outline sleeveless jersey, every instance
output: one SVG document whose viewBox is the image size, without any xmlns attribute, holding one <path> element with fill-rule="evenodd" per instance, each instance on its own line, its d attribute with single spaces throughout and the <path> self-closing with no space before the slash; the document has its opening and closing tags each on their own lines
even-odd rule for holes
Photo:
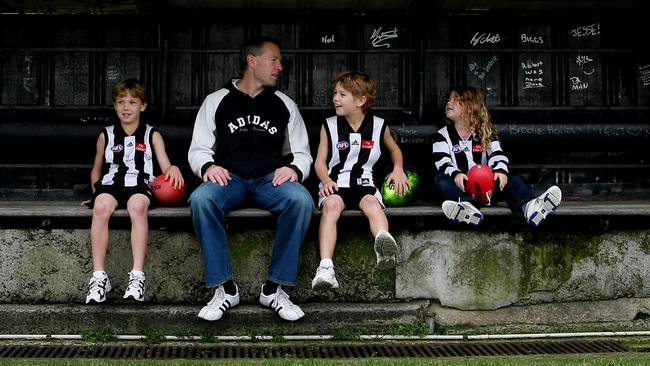
<svg viewBox="0 0 650 366">
<path fill-rule="evenodd" d="M 136 187 L 142 184 L 150 186 L 155 178 L 153 170 L 153 154 L 152 135 L 155 130 L 151 125 L 140 123 L 133 135 L 127 135 L 118 121 L 117 123 L 111 126 L 107 126 L 103 129 L 102 133 L 105 139 L 105 145 L 103 171 L 103 175 L 101 181 L 102 185 L 110 186 L 114 185 L 126 187 Z"/>
<path fill-rule="evenodd" d="M 373 169 L 381 155 L 383 137 L 386 126 L 382 118 L 366 114 L 360 126 L 358 131 L 354 131 L 345 118 L 341 116 L 334 116 L 327 119 L 324 124 L 329 144 L 328 163 L 328 175 L 340 187 L 375 186 L 373 178 Z"/>
</svg>

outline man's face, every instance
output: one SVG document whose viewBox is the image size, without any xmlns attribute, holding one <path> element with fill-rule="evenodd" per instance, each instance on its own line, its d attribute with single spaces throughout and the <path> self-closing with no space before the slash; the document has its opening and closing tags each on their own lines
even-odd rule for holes
<svg viewBox="0 0 650 366">
<path fill-rule="evenodd" d="M 279 47 L 272 43 L 265 43 L 262 52 L 259 56 L 248 56 L 253 58 L 252 63 L 248 62 L 255 79 L 259 81 L 264 87 L 273 87 L 278 83 L 279 76 L 283 69 L 281 62 L 281 56 Z"/>
</svg>

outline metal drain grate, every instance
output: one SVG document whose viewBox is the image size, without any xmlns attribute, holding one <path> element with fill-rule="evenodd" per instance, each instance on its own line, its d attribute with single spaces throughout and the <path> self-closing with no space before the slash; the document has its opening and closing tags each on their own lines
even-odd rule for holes
<svg viewBox="0 0 650 366">
<path fill-rule="evenodd" d="M 0 358 L 96 358 L 119 359 L 228 359 L 315 358 L 335 359 L 341 358 L 396 357 L 448 357 L 565 354 L 628 352 L 620 343 L 610 341 L 593 341 L 587 342 L 491 343 L 445 344 L 390 344 L 311 346 L 215 346 L 211 347 L 201 346 L 123 345 L 78 346 L 70 345 L 45 345 L 41 346 L 31 345 L 0 346 Z"/>
</svg>

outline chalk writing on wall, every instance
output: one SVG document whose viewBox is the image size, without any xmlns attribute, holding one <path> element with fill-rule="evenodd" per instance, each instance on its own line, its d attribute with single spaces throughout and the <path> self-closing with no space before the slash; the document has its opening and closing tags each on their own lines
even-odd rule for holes
<svg viewBox="0 0 650 366">
<path fill-rule="evenodd" d="M 639 67 L 639 73 L 641 82 L 644 87 L 646 86 L 650 86 L 650 65 L 647 65 Z"/>
<path fill-rule="evenodd" d="M 478 64 L 478 62 L 473 62 L 468 65 L 468 67 L 469 71 L 473 73 L 475 76 L 481 80 L 484 80 L 486 75 L 487 75 L 494 65 L 498 60 L 498 58 L 495 54 L 488 62 L 484 67 Z"/>
<path fill-rule="evenodd" d="M 565 135 L 569 136 L 580 135 L 611 137 L 650 138 L 650 127 L 642 125 L 631 125 L 625 126 L 593 124 L 588 124 L 584 125 L 578 124 L 537 125 L 527 124 L 498 124 L 496 127 L 499 133 L 510 135 L 558 136 Z"/>
<path fill-rule="evenodd" d="M 113 65 L 108 65 L 107 68 L 106 73 L 106 77 L 107 81 L 117 81 L 120 75 L 119 70 Z"/>
<path fill-rule="evenodd" d="M 581 80 L 579 77 L 575 76 L 570 78 L 570 86 L 572 91 L 578 91 L 587 89 L 589 87 L 589 83 L 586 81 Z"/>
<path fill-rule="evenodd" d="M 528 35 L 524 33 L 520 34 L 520 39 L 522 43 L 542 44 L 544 43 L 544 39 L 543 36 L 536 36 Z"/>
<path fill-rule="evenodd" d="M 600 23 L 595 23 L 588 25 L 584 26 L 580 26 L 570 30 L 569 33 L 572 37 L 580 38 L 583 37 L 594 36 L 598 36 L 600 33 Z"/>
<path fill-rule="evenodd" d="M 31 93 L 34 91 L 34 83 L 33 68 L 32 66 L 34 54 L 30 52 L 27 52 L 24 54 L 23 67 L 23 81 L 22 79 L 23 88 L 26 92 Z"/>
<path fill-rule="evenodd" d="M 327 44 L 327 45 L 336 43 L 335 42 L 335 35 L 333 34 L 329 35 L 323 35 L 321 38 L 321 44 Z"/>
<path fill-rule="evenodd" d="M 491 34 L 493 33 L 482 33 L 476 32 L 470 41 L 471 46 L 476 46 L 480 44 L 490 43 L 491 44 L 495 44 L 500 42 L 501 40 L 499 33 Z"/>
<path fill-rule="evenodd" d="M 578 55 L 576 58 L 576 64 L 581 67 L 582 70 L 584 75 L 590 75 L 594 73 L 595 69 L 593 65 L 593 61 L 594 61 L 591 57 L 584 55 Z"/>
<path fill-rule="evenodd" d="M 544 81 L 543 60 L 538 60 L 534 61 L 529 59 L 521 63 L 521 67 L 524 74 L 523 85 L 522 89 L 543 88 L 547 86 L 544 85 Z"/>
<path fill-rule="evenodd" d="M 372 42 L 373 47 L 378 48 L 383 47 L 390 48 L 390 44 L 388 40 L 399 37 L 397 28 L 396 27 L 392 30 L 387 31 L 383 31 L 381 26 L 378 28 L 374 29 L 370 38 L 371 44 Z"/>
</svg>

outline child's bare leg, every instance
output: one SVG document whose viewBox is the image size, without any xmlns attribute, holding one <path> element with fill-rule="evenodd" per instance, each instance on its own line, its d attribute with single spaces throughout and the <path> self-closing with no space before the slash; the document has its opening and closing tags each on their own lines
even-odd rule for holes
<svg viewBox="0 0 650 366">
<path fill-rule="evenodd" d="M 380 270 L 394 268 L 397 262 L 397 257 L 398 247 L 393 237 L 388 232 L 388 222 L 385 214 L 378 200 L 373 195 L 365 195 L 362 199 L 359 206 L 364 213 L 368 218 L 371 231 L 374 237 L 374 248 L 377 258 L 377 265 Z"/>
<path fill-rule="evenodd" d="M 333 258 L 334 250 L 336 245 L 337 235 L 337 222 L 345 206 L 341 197 L 337 195 L 330 195 L 323 203 L 322 208 L 322 212 L 319 229 L 319 241 L 320 255 L 321 259 Z"/>
<path fill-rule="evenodd" d="M 380 230 L 388 231 L 388 221 L 382 207 L 375 197 L 371 195 L 365 195 L 362 199 L 359 205 L 360 208 L 369 221 L 371 233 L 375 237 Z"/>
<path fill-rule="evenodd" d="M 115 198 L 108 194 L 101 194 L 96 197 L 93 205 L 91 229 L 90 235 L 91 237 L 91 244 L 93 267 L 93 271 L 104 271 L 106 254 L 109 240 L 109 219 L 117 207 L 118 203 Z"/>
<path fill-rule="evenodd" d="M 150 201 L 148 197 L 142 194 L 135 194 L 129 198 L 127 205 L 127 209 L 131 222 L 131 244 L 133 260 L 133 270 L 139 271 L 143 272 L 145 258 L 147 249 L 148 237 L 148 210 L 150 203 Z"/>
</svg>

